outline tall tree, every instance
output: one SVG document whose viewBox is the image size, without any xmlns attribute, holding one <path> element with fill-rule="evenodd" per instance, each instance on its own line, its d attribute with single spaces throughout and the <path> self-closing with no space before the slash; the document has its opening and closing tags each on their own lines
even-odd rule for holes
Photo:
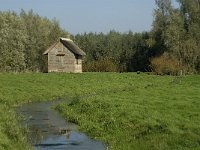
<svg viewBox="0 0 200 150">
<path fill-rule="evenodd" d="M 156 41 L 154 46 L 155 52 L 156 50 L 155 54 L 158 55 L 162 54 L 167 48 L 166 49 L 166 44 L 167 44 L 165 40 L 165 35 L 167 27 L 168 28 L 170 20 L 170 16 L 172 9 L 171 0 L 155 0 L 155 2 L 157 6 L 156 10 L 155 8 L 154 17 L 153 28 L 152 33 L 153 37 L 155 40 Z"/>
<path fill-rule="evenodd" d="M 182 48 L 183 58 L 185 62 L 191 69 L 195 70 L 200 71 L 200 49 L 199 51 L 200 45 L 200 4 L 200 0 L 177 0 L 180 4 L 180 11 L 182 15 L 182 17 L 184 21 L 184 29 L 186 33 L 185 37 L 185 41 L 181 44 Z"/>
<path fill-rule="evenodd" d="M 23 71 L 25 68 L 25 57 L 24 59 L 25 44 L 27 39 L 27 35 L 25 29 L 24 31 L 25 26 L 23 22 L 15 13 L 11 12 L 0 12 L 0 58 L 0 71 L 16 71 L 14 72 Z"/>
<path fill-rule="evenodd" d="M 49 19 L 41 17 L 37 14 L 35 14 L 31 9 L 27 14 L 23 9 L 20 14 L 21 17 L 25 24 L 26 29 L 28 37 L 28 40 L 26 44 L 25 59 L 26 57 L 27 70 L 36 71 L 42 71 L 46 70 L 47 62 L 47 61 L 43 55 L 44 50 L 46 49 L 56 41 L 60 37 L 68 37 L 69 35 L 68 33 L 60 28 L 58 21 L 54 20 L 50 21 Z"/>
</svg>

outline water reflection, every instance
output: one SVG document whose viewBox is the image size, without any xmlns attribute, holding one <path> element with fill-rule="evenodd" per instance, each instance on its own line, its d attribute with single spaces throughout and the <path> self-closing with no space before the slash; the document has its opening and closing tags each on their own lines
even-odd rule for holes
<svg viewBox="0 0 200 150">
<path fill-rule="evenodd" d="M 21 114 L 23 117 L 22 125 L 28 129 L 28 138 L 30 143 L 34 146 L 36 150 L 58 150 L 56 149 L 63 150 L 106 150 L 105 145 L 101 142 L 90 139 L 89 137 L 84 134 L 77 131 L 77 126 L 74 124 L 65 121 L 55 110 L 51 109 L 52 106 L 58 104 L 58 100 L 57 102 L 45 102 L 26 104 L 19 108 L 17 112 Z"/>
</svg>

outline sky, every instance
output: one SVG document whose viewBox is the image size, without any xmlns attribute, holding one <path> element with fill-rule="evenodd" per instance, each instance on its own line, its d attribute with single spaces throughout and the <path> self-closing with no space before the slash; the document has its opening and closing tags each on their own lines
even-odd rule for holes
<svg viewBox="0 0 200 150">
<path fill-rule="evenodd" d="M 97 33 L 101 32 L 106 33 L 111 30 L 115 30 L 121 32 L 128 32 L 130 29 L 134 32 L 138 32 L 149 31 L 151 28 L 153 20 L 153 14 L 155 6 L 154 0 L 0 0 L 0 11 L 5 11 L 9 10 L 19 12 L 23 9 L 26 11 L 32 10 L 41 16 L 46 17 L 50 19 L 56 18 L 59 22 L 62 28 L 72 34 L 82 33 L 87 32 L 97 32 Z"/>
</svg>

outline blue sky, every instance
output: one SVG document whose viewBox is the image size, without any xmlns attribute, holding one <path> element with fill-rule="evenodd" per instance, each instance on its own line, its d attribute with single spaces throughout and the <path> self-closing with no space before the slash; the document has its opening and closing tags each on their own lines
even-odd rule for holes
<svg viewBox="0 0 200 150">
<path fill-rule="evenodd" d="M 0 11 L 12 10 L 13 11 L 20 12 L 21 8 L 27 11 L 31 9 L 36 13 L 42 16 L 46 17 L 50 19 L 56 18 L 60 23 L 61 27 L 72 34 L 82 33 L 87 32 L 103 32 L 105 33 L 113 29 L 120 32 L 128 32 L 130 29 L 134 32 L 150 31 L 153 19 L 153 11 L 155 7 L 155 3 L 154 0 L 0 0 Z"/>
</svg>

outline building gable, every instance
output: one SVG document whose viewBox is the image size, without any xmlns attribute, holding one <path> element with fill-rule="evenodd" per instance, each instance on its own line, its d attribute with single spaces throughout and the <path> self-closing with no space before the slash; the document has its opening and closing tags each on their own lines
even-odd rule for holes
<svg viewBox="0 0 200 150">
<path fill-rule="evenodd" d="M 42 54 L 47 55 L 48 55 L 48 72 L 82 72 L 82 56 L 86 54 L 74 44 L 73 41 L 67 39 L 61 38 L 60 41 L 54 44 L 50 47 Z"/>
</svg>

